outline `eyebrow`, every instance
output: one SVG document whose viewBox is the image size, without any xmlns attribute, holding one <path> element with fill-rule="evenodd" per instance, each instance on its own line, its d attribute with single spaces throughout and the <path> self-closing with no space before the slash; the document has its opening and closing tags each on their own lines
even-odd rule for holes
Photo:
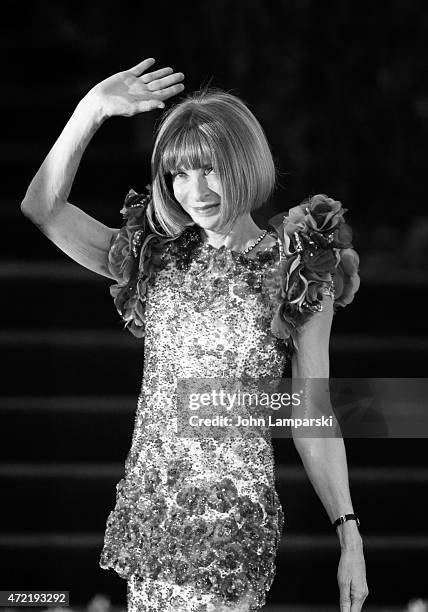
<svg viewBox="0 0 428 612">
<path fill-rule="evenodd" d="M 178 166 L 170 170 L 171 173 L 180 172 L 186 172 L 189 170 L 198 169 L 200 168 L 187 168 L 183 166 Z M 213 164 L 211 163 L 207 163 L 200 167 L 201 170 L 204 170 L 209 168 L 213 168 Z"/>
<path fill-rule="evenodd" d="M 177 167 L 173 169 L 175 170 L 181 170 L 179 171 L 185 170 L 183 171 L 192 170 L 205 170 L 208 168 L 213 168 L 214 166 L 212 162 L 208 162 L 210 163 L 204 164 L 203 165 L 196 168 L 190 168 L 183 166 L 175 166 Z"/>
</svg>

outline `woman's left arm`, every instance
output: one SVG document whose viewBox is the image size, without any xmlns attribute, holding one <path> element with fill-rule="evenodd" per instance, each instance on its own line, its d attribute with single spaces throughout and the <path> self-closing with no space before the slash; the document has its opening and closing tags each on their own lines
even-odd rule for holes
<svg viewBox="0 0 428 612">
<path fill-rule="evenodd" d="M 298 379 L 303 379 L 305 384 L 305 411 L 321 414 L 334 414 L 331 405 L 327 381 L 329 377 L 329 343 L 333 312 L 333 301 L 330 296 L 324 296 L 322 311 L 314 313 L 293 337 L 296 348 L 292 361 L 292 374 L 295 385 Z M 302 437 L 301 430 L 293 429 L 293 439 L 307 474 L 329 517 L 332 522 L 344 514 L 354 513 L 350 494 L 345 445 L 342 437 Z M 350 520 L 336 527 L 341 549 L 341 554 L 337 576 L 340 593 L 340 612 L 359 612 L 368 594 L 362 539 L 355 521 Z M 302 408 L 295 407 L 293 417 L 303 416 L 299 412 Z"/>
</svg>

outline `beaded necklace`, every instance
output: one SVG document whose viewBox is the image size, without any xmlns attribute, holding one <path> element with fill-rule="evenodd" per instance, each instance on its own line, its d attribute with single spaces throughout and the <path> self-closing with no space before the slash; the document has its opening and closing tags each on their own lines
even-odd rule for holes
<svg viewBox="0 0 428 612">
<path fill-rule="evenodd" d="M 242 250 L 242 254 L 246 254 L 253 249 L 256 245 L 260 243 L 266 235 L 267 234 L 267 230 L 265 228 L 261 234 L 252 244 L 243 251 Z"/>
<path fill-rule="evenodd" d="M 260 243 L 267 234 L 268 232 L 267 230 L 263 230 L 260 236 L 244 250 L 239 252 L 239 254 L 243 255 L 248 253 Z M 226 249 L 229 250 L 231 249 Z"/>
</svg>

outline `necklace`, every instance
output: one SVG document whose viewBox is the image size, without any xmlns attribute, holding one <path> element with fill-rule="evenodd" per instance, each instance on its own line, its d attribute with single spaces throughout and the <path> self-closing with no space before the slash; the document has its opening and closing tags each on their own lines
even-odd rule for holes
<svg viewBox="0 0 428 612">
<path fill-rule="evenodd" d="M 246 254 L 253 249 L 256 245 L 260 243 L 266 235 L 267 234 L 267 230 L 263 230 L 263 231 L 259 237 L 248 247 L 243 251 L 242 250 L 242 254 Z"/>
<path fill-rule="evenodd" d="M 239 254 L 246 254 L 252 250 L 256 245 L 260 243 L 267 234 L 269 230 L 263 230 L 259 237 L 251 244 L 244 250 L 239 252 Z M 201 236 L 197 231 L 195 234 L 196 239 L 200 241 L 201 240 Z M 211 243 L 202 241 L 202 244 L 204 244 L 211 245 L 209 244 Z M 220 250 L 215 247 L 212 247 L 216 249 L 214 250 Z M 231 251 L 234 252 L 236 251 Z"/>
</svg>

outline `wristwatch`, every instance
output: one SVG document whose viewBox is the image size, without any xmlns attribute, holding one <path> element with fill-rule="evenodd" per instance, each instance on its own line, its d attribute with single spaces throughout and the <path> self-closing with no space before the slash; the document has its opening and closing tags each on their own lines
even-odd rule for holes
<svg viewBox="0 0 428 612">
<path fill-rule="evenodd" d="M 359 529 L 360 525 L 360 522 L 358 518 L 355 514 L 346 514 L 341 516 L 340 515 L 338 519 L 332 523 L 334 528 L 337 528 L 339 525 L 344 523 L 349 520 L 355 520 Z"/>
</svg>

